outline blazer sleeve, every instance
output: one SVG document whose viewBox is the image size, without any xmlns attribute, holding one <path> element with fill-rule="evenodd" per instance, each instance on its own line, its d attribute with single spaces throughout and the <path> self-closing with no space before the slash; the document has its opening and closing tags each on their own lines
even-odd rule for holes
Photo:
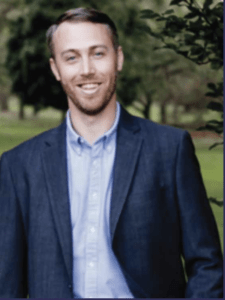
<svg viewBox="0 0 225 300">
<path fill-rule="evenodd" d="M 185 132 L 181 140 L 177 157 L 176 172 L 177 196 L 179 207 L 181 227 L 182 245 L 182 251 L 185 262 L 185 266 L 188 279 L 185 298 L 223 298 L 223 269 L 221 248 L 216 224 L 206 193 L 200 171 L 199 164 L 195 155 L 194 147 L 189 134 Z"/>
<path fill-rule="evenodd" d="M 24 228 L 22 220 L 22 215 L 16 195 L 15 189 L 7 160 L 7 155 L 3 153 L 0 163 L 0 298 L 27 298 L 27 280 L 26 275 L 27 271 L 26 262 L 26 248 Z"/>
</svg>

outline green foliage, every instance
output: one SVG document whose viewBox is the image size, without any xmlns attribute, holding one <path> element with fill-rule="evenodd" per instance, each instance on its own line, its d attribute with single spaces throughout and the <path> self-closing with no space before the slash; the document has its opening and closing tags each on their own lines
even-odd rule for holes
<svg viewBox="0 0 225 300">
<path fill-rule="evenodd" d="M 205 0 L 201 7 L 196 0 L 174 0 L 170 2 L 171 6 L 183 7 L 185 12 L 182 17 L 177 15 L 172 8 L 160 14 L 152 10 L 146 9 L 141 11 L 141 18 L 152 20 L 158 25 L 158 30 L 154 30 L 150 24 L 147 26 L 142 26 L 144 31 L 151 36 L 160 40 L 161 42 L 161 46 L 154 49 L 170 49 L 199 65 L 209 64 L 212 70 L 217 70 L 222 69 L 223 65 L 223 2 L 216 3 L 212 0 Z M 223 106 L 222 102 L 223 92 L 223 83 L 221 82 L 216 83 L 208 83 L 208 86 L 209 91 L 204 95 L 216 99 L 208 104 L 208 108 L 217 111 L 221 112 L 221 121 L 212 120 L 207 123 L 206 126 L 200 128 L 200 130 L 212 130 L 221 135 L 223 131 Z"/>
<path fill-rule="evenodd" d="M 220 207 L 223 207 L 224 204 L 223 201 L 219 200 L 215 199 L 217 198 L 210 197 L 209 200 L 210 202 L 215 204 Z"/>
<path fill-rule="evenodd" d="M 64 110 L 67 108 L 65 96 L 60 86 L 54 79 L 49 69 L 48 54 L 45 44 L 45 35 L 46 29 L 50 26 L 53 19 L 52 10 L 47 10 L 44 1 L 37 1 L 35 2 L 27 1 L 26 5 L 15 11 L 13 11 L 9 17 L 10 38 L 8 42 L 8 55 L 6 63 L 10 76 L 12 79 L 12 91 L 20 96 L 22 103 L 33 105 L 36 111 L 44 107 L 51 106 Z"/>
<path fill-rule="evenodd" d="M 141 68 L 140 63 L 138 69 L 138 63 L 141 59 L 144 66 L 144 59 L 147 55 L 148 51 L 141 42 L 145 37 L 136 30 L 140 23 L 139 15 L 139 7 L 134 0 L 130 0 L 128 4 L 121 2 L 109 2 L 105 0 L 96 1 L 90 0 L 79 0 L 75 3 L 71 0 L 39 0 L 35 1 L 31 0 L 27 0 L 17 10 L 13 10 L 9 15 L 10 38 L 8 42 L 8 55 L 6 65 L 13 83 L 12 88 L 13 92 L 19 96 L 23 103 L 33 105 L 36 111 L 49 106 L 63 110 L 67 110 L 67 102 L 66 97 L 59 83 L 54 79 L 49 67 L 49 52 L 48 54 L 45 38 L 45 34 L 49 26 L 54 23 L 60 14 L 69 9 L 76 7 L 92 7 L 103 11 L 108 14 L 115 22 L 118 28 L 120 39 L 126 41 L 123 49 L 126 59 L 126 64 L 120 78 L 120 83 L 118 86 L 118 94 L 119 98 L 124 105 L 130 104 L 137 96 L 139 84 L 146 75 Z M 133 53 L 136 53 L 135 60 Z"/>
<path fill-rule="evenodd" d="M 169 3 L 172 5 L 185 6 L 188 11 L 182 18 L 174 14 L 174 10 L 171 9 L 161 14 L 155 13 L 154 11 L 146 9 L 141 11 L 141 18 L 148 19 L 153 19 L 157 22 L 164 22 L 163 28 L 158 32 L 152 30 L 149 25 L 147 31 L 150 35 L 159 37 L 164 45 L 161 47 L 172 49 L 178 53 L 200 65 L 203 64 L 210 63 L 213 69 L 220 69 L 223 65 L 223 3 L 218 3 L 212 8 L 209 7 L 213 2 L 206 0 L 202 8 L 196 5 L 196 1 L 184 0 L 176 0 Z"/>
<path fill-rule="evenodd" d="M 0 110 L 8 111 L 8 104 L 7 100 L 8 98 L 11 85 L 11 82 L 6 70 L 5 65 L 6 55 L 7 53 L 5 45 L 8 38 L 9 32 L 8 28 L 6 26 L 6 15 L 14 5 L 14 8 L 16 5 L 15 0 L 1 0 L 0 9 L 0 54 L 1 52 L 0 61 L 0 75 L 1 73 L 0 82 Z"/>
<path fill-rule="evenodd" d="M 212 83 L 208 83 L 208 88 L 212 91 L 210 92 L 209 92 L 205 95 L 207 96 L 215 98 L 223 97 L 223 82 L 220 82 L 216 84 Z M 224 110 L 220 110 L 221 112 Z M 221 106 L 222 108 L 222 105 Z"/>
<path fill-rule="evenodd" d="M 223 68 L 223 3 L 220 2 L 213 5 L 215 1 L 211 0 L 205 0 L 202 6 L 199 6 L 198 2 L 194 0 L 172 0 L 169 5 L 185 8 L 184 16 L 179 16 L 172 10 L 168 10 L 160 15 L 151 10 L 141 10 L 141 18 L 152 20 L 161 25 L 158 30 L 153 30 L 151 25 L 143 27 L 144 31 L 151 36 L 160 40 L 162 44 L 156 49 L 171 49 L 186 58 L 198 65 L 210 64 L 211 69 L 218 70 Z M 219 135 L 222 135 L 223 131 L 223 105 L 222 101 L 223 95 L 223 82 L 214 83 L 210 81 L 207 85 L 209 91 L 204 95 L 215 99 L 208 104 L 207 108 L 221 113 L 221 120 L 211 120 L 207 122 L 205 126 L 198 128 L 198 130 L 206 130 L 215 132 Z M 212 197 L 208 200 L 220 206 L 223 206 L 223 201 L 219 201 Z M 223 145 L 223 141 L 219 143 L 215 143 L 208 149 L 212 149 L 219 145 Z"/>
</svg>

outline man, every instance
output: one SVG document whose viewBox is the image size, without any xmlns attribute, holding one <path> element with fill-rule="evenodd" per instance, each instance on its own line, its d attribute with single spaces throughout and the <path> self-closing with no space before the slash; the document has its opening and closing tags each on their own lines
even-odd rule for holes
<svg viewBox="0 0 225 300">
<path fill-rule="evenodd" d="M 3 154 L 1 161 L 0 194 L 1 219 L 0 224 L 0 296 L 7 298 L 19 297 L 44 298 L 211 298 L 222 297 L 222 257 L 216 225 L 208 202 L 191 141 L 187 132 L 131 116 L 116 102 L 116 85 L 117 73 L 123 69 L 123 51 L 119 45 L 115 26 L 108 16 L 96 10 L 79 8 L 67 12 L 48 30 L 47 37 L 51 53 L 50 64 L 56 79 L 60 81 L 68 99 L 69 110 L 65 122 L 57 128 L 44 133 Z M 184 258 L 186 274 L 188 278 L 186 283 L 181 257 Z"/>
</svg>

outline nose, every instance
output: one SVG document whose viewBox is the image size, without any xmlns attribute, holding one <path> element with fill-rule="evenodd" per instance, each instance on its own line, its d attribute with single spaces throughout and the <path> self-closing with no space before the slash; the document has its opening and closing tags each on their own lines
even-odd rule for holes
<svg viewBox="0 0 225 300">
<path fill-rule="evenodd" d="M 82 58 L 81 67 L 81 72 L 80 74 L 84 76 L 87 76 L 95 73 L 95 70 L 94 65 L 90 58 L 88 57 L 84 57 Z"/>
</svg>

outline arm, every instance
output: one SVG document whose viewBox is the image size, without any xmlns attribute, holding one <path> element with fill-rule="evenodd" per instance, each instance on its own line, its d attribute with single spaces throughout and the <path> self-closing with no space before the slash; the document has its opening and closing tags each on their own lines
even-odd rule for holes
<svg viewBox="0 0 225 300">
<path fill-rule="evenodd" d="M 0 298 L 27 298 L 27 280 L 26 275 L 27 271 L 26 260 L 26 246 L 23 222 L 20 208 L 17 200 L 15 188 L 12 179 L 7 159 L 4 153 L 0 162 Z"/>
<path fill-rule="evenodd" d="M 181 231 L 182 239 L 182 250 L 188 279 L 185 298 L 218 298 L 223 297 L 223 288 L 222 273 L 223 271 L 222 256 L 218 233 L 215 221 L 208 201 L 203 183 L 198 162 L 194 153 L 194 148 L 189 134 L 185 132 L 180 145 L 177 157 L 176 173 L 177 193 L 180 212 Z"/>
</svg>

